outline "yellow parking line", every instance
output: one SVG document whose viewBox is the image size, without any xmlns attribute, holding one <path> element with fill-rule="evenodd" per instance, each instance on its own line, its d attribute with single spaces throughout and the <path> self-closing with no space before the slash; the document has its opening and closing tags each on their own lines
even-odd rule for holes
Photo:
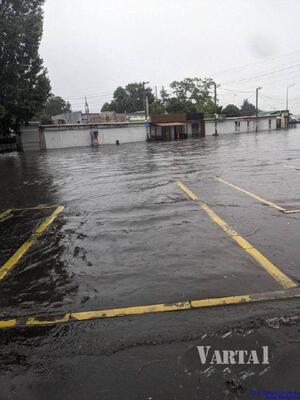
<svg viewBox="0 0 300 400">
<path fill-rule="evenodd" d="M 12 209 L 9 209 L 5 211 L 1 213 L 0 214 L 0 221 L 6 217 L 11 213 Z"/>
<path fill-rule="evenodd" d="M 66 314 L 58 318 L 49 319 L 49 320 L 44 319 L 44 320 L 37 317 L 28 317 L 26 320 L 26 325 L 28 326 L 32 326 L 47 325 L 64 323 L 69 321 L 70 315 L 69 313 Z"/>
<path fill-rule="evenodd" d="M 1 320 L 0 323 L 0 329 L 5 329 L 15 327 L 17 324 L 17 320 L 15 319 L 10 319 L 8 320 Z"/>
<path fill-rule="evenodd" d="M 213 307 L 252 303 L 258 302 L 300 298 L 300 288 L 262 293 L 241 295 L 217 298 L 194 300 L 168 304 L 158 304 L 138 306 L 110 309 L 94 311 L 74 312 L 68 313 L 58 316 L 49 315 L 44 317 L 38 316 L 28 316 L 6 320 L 0 320 L 0 329 L 5 329 L 25 326 L 30 327 L 54 325 L 61 324 L 73 321 L 86 321 L 100 319 L 125 317 L 129 316 L 144 315 L 153 313 L 174 312 Z"/>
<path fill-rule="evenodd" d="M 172 311 L 187 310 L 191 308 L 191 305 L 189 301 L 184 302 L 180 302 L 171 304 L 161 304 L 138 306 L 121 308 L 106 310 L 85 312 L 71 313 L 71 317 L 78 320 L 86 320 L 98 318 L 108 318 L 124 316 L 163 312 Z"/>
<path fill-rule="evenodd" d="M 300 167 L 292 165 L 285 165 L 283 166 L 291 169 L 300 170 Z"/>
<path fill-rule="evenodd" d="M 196 195 L 185 186 L 182 182 L 178 180 L 177 182 L 177 186 L 188 195 L 188 197 L 194 201 L 198 201 L 199 199 L 197 195 Z"/>
<path fill-rule="evenodd" d="M 226 232 L 239 246 L 253 258 L 257 261 L 259 265 L 263 268 L 285 289 L 297 287 L 297 283 L 295 282 L 287 276 L 261 253 L 256 249 L 246 240 L 241 236 L 223 220 L 206 204 L 199 199 L 198 196 L 191 192 L 182 182 L 178 181 L 177 184 L 193 201 L 197 200 L 200 202 L 199 207 L 208 214 L 210 218 Z M 190 196 L 192 193 L 192 197 Z"/>
<path fill-rule="evenodd" d="M 267 200 L 257 195 L 227 181 L 219 177 L 215 177 L 216 180 L 223 183 L 252 197 L 259 201 L 272 207 L 282 212 L 285 212 L 286 210 L 286 209 L 278 205 L 273 202 Z"/>
<path fill-rule="evenodd" d="M 59 206 L 57 205 L 42 205 L 44 206 L 39 206 L 24 208 L 13 208 L 12 211 L 19 211 L 36 210 L 40 210 L 56 208 Z"/>
<path fill-rule="evenodd" d="M 64 207 L 60 206 L 61 207 L 57 207 L 55 211 L 41 224 L 26 242 L 22 244 L 20 248 L 0 267 L 0 281 L 4 279 L 10 270 L 11 271 L 23 256 L 35 242 L 48 226 L 52 223 L 59 213 L 63 211 Z"/>
<path fill-rule="evenodd" d="M 296 209 L 292 210 L 288 210 L 284 211 L 284 214 L 286 214 L 299 213 L 300 211 L 300 209 Z"/>
<path fill-rule="evenodd" d="M 34 235 L 41 235 L 52 222 L 57 218 L 58 214 L 62 212 L 64 210 L 64 206 L 58 206 L 55 211 L 40 225 L 34 233 Z"/>
</svg>

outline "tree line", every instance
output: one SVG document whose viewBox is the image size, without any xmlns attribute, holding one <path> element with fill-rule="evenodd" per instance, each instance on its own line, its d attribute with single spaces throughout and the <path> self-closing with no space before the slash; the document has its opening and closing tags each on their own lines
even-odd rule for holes
<svg viewBox="0 0 300 400">
<path fill-rule="evenodd" d="M 152 89 L 143 82 L 134 83 L 130 83 L 124 87 L 119 87 L 114 91 L 112 101 L 104 104 L 101 111 L 114 111 L 118 113 L 131 113 L 137 111 L 145 110 L 145 98 L 148 98 L 150 114 L 168 113 L 175 112 L 203 112 L 206 117 L 214 114 L 215 107 L 211 91 L 214 81 L 210 78 L 186 78 L 180 81 L 174 81 L 169 84 L 170 90 L 162 89 L 158 95 L 154 94 Z M 219 105 L 217 110 L 221 111 Z"/>
<path fill-rule="evenodd" d="M 101 111 L 111 111 L 119 113 L 130 113 L 145 110 L 145 98 L 148 98 L 150 114 L 155 114 L 177 112 L 202 112 L 205 117 L 213 117 L 215 113 L 215 106 L 212 92 L 212 88 L 214 83 L 211 78 L 186 78 L 180 81 L 175 81 L 171 82 L 169 92 L 163 88 L 158 95 L 154 94 L 152 88 L 148 86 L 143 82 L 130 83 L 123 87 L 118 87 L 113 94 L 113 98 L 111 102 L 106 102 L 102 107 Z M 226 117 L 234 117 L 251 115 L 255 114 L 255 106 L 248 101 L 248 99 L 244 99 L 244 101 L 240 108 L 233 104 L 230 104 L 224 107 L 217 105 L 217 114 L 221 114 Z"/>
</svg>

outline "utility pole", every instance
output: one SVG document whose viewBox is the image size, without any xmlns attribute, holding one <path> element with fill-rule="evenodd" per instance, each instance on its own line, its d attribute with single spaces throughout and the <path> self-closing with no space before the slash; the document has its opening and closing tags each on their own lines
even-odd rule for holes
<svg viewBox="0 0 300 400">
<path fill-rule="evenodd" d="M 218 85 L 214 82 L 213 81 L 214 89 L 214 117 L 215 131 L 214 136 L 218 136 L 217 123 L 217 117 L 218 119 L 217 112 L 217 87 L 221 86 L 219 85 Z"/>
<path fill-rule="evenodd" d="M 294 85 L 295 87 L 295 83 L 292 84 L 287 86 L 286 91 L 286 110 L 290 109 L 289 108 L 289 97 L 288 99 L 289 92 L 289 88 L 293 87 Z"/>
<path fill-rule="evenodd" d="M 151 139 L 150 138 L 150 130 L 148 118 L 149 118 L 149 99 L 147 95 L 146 97 L 145 86 L 147 84 L 149 84 L 149 82 L 142 81 L 143 87 L 143 100 L 144 104 L 145 118 L 145 122 L 147 133 L 147 140 Z"/>
<path fill-rule="evenodd" d="M 147 121 L 150 114 L 149 109 L 149 100 L 148 96 L 145 96 L 145 107 L 146 115 L 146 119 Z"/>
<path fill-rule="evenodd" d="M 289 93 L 289 88 L 293 87 L 294 85 L 295 87 L 295 83 L 292 84 L 287 86 L 286 91 L 286 111 L 288 112 L 286 126 L 288 129 L 289 125 L 289 97 L 288 99 Z"/>
<path fill-rule="evenodd" d="M 87 101 L 87 97 L 85 97 L 85 114 L 89 114 L 89 106 Z"/>
<path fill-rule="evenodd" d="M 261 91 L 262 87 L 258 87 L 257 89 L 256 87 L 256 127 L 255 131 L 258 132 L 258 93 L 260 89 Z"/>
<path fill-rule="evenodd" d="M 144 82 L 142 82 L 143 86 L 143 99 L 145 115 L 145 119 L 147 120 L 149 115 L 149 99 L 148 99 L 146 103 L 145 85 L 151 83 L 149 82 L 142 81 Z M 148 101 L 148 106 L 147 108 L 147 103 Z"/>
</svg>

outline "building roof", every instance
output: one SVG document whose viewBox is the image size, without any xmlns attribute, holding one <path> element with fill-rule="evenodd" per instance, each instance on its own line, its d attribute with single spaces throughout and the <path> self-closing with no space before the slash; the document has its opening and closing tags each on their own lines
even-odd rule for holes
<svg viewBox="0 0 300 400">
<path fill-rule="evenodd" d="M 262 117 L 277 116 L 281 116 L 282 112 L 283 113 L 285 114 L 289 112 L 286 110 L 277 110 L 275 111 L 259 111 L 258 113 L 258 117 Z"/>
<path fill-rule="evenodd" d="M 159 123 L 153 124 L 161 127 L 176 126 L 183 126 L 187 124 L 180 122 L 170 122 L 168 123 Z"/>
</svg>

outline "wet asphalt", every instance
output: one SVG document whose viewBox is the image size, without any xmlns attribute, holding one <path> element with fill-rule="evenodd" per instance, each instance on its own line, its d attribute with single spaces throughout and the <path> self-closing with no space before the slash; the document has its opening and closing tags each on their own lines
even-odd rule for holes
<svg viewBox="0 0 300 400">
<path fill-rule="evenodd" d="M 0 156 L 0 209 L 35 207 L 39 205 L 65 205 L 65 210 L 0 285 L 1 319 L 36 314 L 50 314 L 181 301 L 280 290 L 279 284 L 239 247 L 204 213 L 177 188 L 175 180 L 180 179 L 222 218 L 293 280 L 300 281 L 299 259 L 300 213 L 286 215 L 215 180 L 216 175 L 289 209 L 300 208 L 299 170 L 285 166 L 300 166 L 300 128 L 269 133 L 230 135 L 178 142 L 145 143 L 20 154 L 11 153 Z M 254 398 L 250 390 L 299 390 L 299 300 L 290 300 L 152 315 L 148 315 L 36 328 L 20 328 L 0 332 L 0 399 L 218 399 Z M 203 344 L 234 349 L 269 345 L 272 357 L 270 367 L 265 370 L 258 366 L 206 370 L 200 363 L 196 346 Z M 5 262 L 49 214 L 51 210 L 15 211 L 0 224 L 0 262 Z"/>
</svg>

